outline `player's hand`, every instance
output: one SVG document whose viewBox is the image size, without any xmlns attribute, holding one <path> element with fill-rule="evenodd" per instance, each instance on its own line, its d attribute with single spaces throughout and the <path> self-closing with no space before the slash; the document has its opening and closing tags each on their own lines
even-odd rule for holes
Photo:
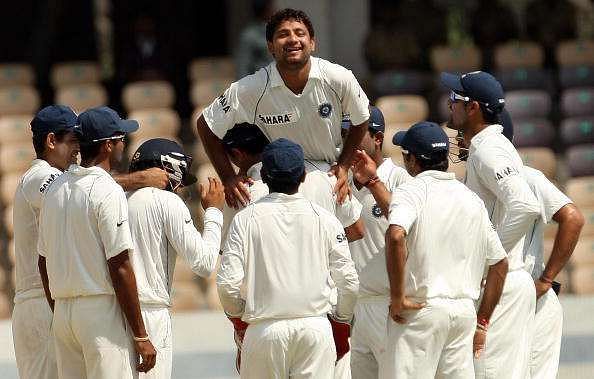
<svg viewBox="0 0 594 379">
<path fill-rule="evenodd" d="M 537 278 L 534 282 L 536 290 L 536 296 L 538 300 L 542 295 L 543 295 L 550 289 L 552 285 L 550 283 L 544 282 Z"/>
<path fill-rule="evenodd" d="M 365 151 L 357 150 L 355 153 L 354 160 L 352 166 L 352 170 L 354 178 L 358 183 L 364 184 L 368 182 L 373 178 L 377 176 L 377 166 L 373 159 L 367 155 Z"/>
<path fill-rule="evenodd" d="M 223 180 L 223 184 L 225 189 L 225 195 L 227 203 L 230 207 L 237 209 L 243 206 L 248 206 L 250 199 L 249 191 L 245 183 L 249 183 L 251 179 L 238 175 L 234 175 L 230 177 Z"/>
<path fill-rule="evenodd" d="M 169 183 L 169 179 L 167 173 L 162 169 L 157 167 L 153 167 L 142 171 L 140 171 L 141 176 L 140 181 L 143 187 L 153 187 L 161 189 L 165 189 Z"/>
<path fill-rule="evenodd" d="M 473 342 L 473 348 L 474 358 L 477 359 L 479 358 L 481 354 L 485 347 L 486 339 L 487 332 L 478 328 L 477 328 L 474 335 Z"/>
<path fill-rule="evenodd" d="M 337 200 L 338 204 L 343 204 L 345 200 L 349 197 L 350 199 L 351 191 L 350 187 L 348 184 L 348 168 L 338 164 L 332 166 L 328 174 L 330 176 L 335 176 L 337 180 L 336 185 L 335 183 L 334 191 L 337 195 Z"/>
<path fill-rule="evenodd" d="M 418 310 L 423 308 L 427 303 L 418 303 L 411 300 L 404 296 L 400 302 L 396 301 L 392 301 L 389 307 L 389 314 L 392 319 L 397 323 L 404 324 L 408 321 L 402 316 L 402 312 L 406 310 Z"/>
<path fill-rule="evenodd" d="M 221 182 L 216 178 L 208 177 L 209 182 L 208 187 L 201 183 L 199 185 L 201 197 L 201 202 L 202 206 L 205 210 L 210 207 L 215 207 L 222 210 L 224 205 L 225 199 L 225 193 L 224 188 Z"/>
<path fill-rule="evenodd" d="M 137 371 L 145 373 L 152 369 L 155 365 L 156 361 L 156 355 L 157 353 L 153 345 L 150 340 L 141 342 L 135 341 L 134 343 L 135 349 L 139 357 L 139 362 L 137 365 Z"/>
</svg>

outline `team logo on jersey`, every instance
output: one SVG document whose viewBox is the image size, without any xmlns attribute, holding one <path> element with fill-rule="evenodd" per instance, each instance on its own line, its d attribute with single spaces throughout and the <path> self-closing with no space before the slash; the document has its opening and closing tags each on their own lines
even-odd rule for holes
<svg viewBox="0 0 594 379">
<path fill-rule="evenodd" d="M 374 204 L 372 208 L 371 212 L 374 217 L 378 218 L 382 216 L 382 211 L 378 204 Z"/>
<path fill-rule="evenodd" d="M 280 125 L 292 123 L 296 121 L 296 118 L 294 112 L 288 112 L 288 113 L 273 115 L 258 115 L 259 120 L 266 125 Z"/>
<path fill-rule="evenodd" d="M 319 106 L 318 111 L 320 115 L 323 118 L 329 118 L 332 112 L 332 105 L 329 103 L 324 103 Z"/>
</svg>

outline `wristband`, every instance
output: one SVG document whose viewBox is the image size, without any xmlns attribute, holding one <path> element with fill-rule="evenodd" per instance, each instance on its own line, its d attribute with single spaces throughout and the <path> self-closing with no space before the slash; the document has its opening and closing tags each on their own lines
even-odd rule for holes
<svg viewBox="0 0 594 379">
<path fill-rule="evenodd" d="M 149 337 L 148 335 L 144 337 L 139 337 L 133 336 L 133 340 L 136 342 L 145 342 L 149 341 Z"/>
<path fill-rule="evenodd" d="M 545 275 L 541 275 L 538 280 L 540 281 L 548 284 L 551 285 L 553 284 L 553 280 L 549 279 L 545 277 L 543 276 Z"/>
<path fill-rule="evenodd" d="M 380 181 L 379 177 L 377 175 L 369 179 L 365 184 L 364 182 L 364 187 L 367 187 L 376 183 Z"/>
<path fill-rule="evenodd" d="M 485 318 L 480 318 L 478 319 L 477 320 L 477 328 L 482 330 L 486 332 L 488 328 L 489 324 L 489 321 Z"/>
</svg>

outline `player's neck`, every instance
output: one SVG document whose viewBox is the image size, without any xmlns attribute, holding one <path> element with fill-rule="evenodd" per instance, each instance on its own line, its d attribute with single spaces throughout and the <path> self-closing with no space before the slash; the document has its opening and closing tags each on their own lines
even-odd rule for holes
<svg viewBox="0 0 594 379">
<path fill-rule="evenodd" d="M 308 80 L 311 67 L 311 57 L 304 66 L 296 68 L 290 67 L 286 67 L 277 63 L 277 67 L 278 71 L 286 86 L 294 93 L 298 95 L 301 94 L 306 85 Z"/>
<path fill-rule="evenodd" d="M 95 166 L 99 167 L 103 169 L 108 172 L 112 171 L 111 170 L 111 166 L 109 157 L 105 158 L 106 159 L 101 159 L 101 156 L 99 156 L 93 159 L 85 160 L 81 161 L 81 166 L 87 168 Z"/>
<path fill-rule="evenodd" d="M 476 135 L 486 128 L 488 125 L 481 122 L 471 125 L 464 129 L 464 139 L 468 147 L 470 144 L 470 142 L 475 135 Z"/>
</svg>

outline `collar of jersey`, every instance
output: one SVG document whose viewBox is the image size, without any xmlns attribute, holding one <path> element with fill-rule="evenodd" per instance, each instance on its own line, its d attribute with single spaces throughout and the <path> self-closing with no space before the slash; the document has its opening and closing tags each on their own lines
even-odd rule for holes
<svg viewBox="0 0 594 379">
<path fill-rule="evenodd" d="M 285 85 L 283 80 L 279 73 L 275 62 L 272 62 L 271 67 L 271 74 L 270 87 L 276 87 Z M 310 57 L 311 65 L 308 79 L 309 78 L 321 79 L 321 74 L 319 66 L 319 58 L 315 57 Z"/>
<path fill-rule="evenodd" d="M 298 192 L 296 193 L 291 195 L 282 193 L 274 192 L 266 196 L 269 200 L 282 202 L 289 201 L 293 201 L 301 199 L 305 199 L 304 198 L 302 194 Z"/>
<path fill-rule="evenodd" d="M 111 177 L 110 174 L 100 167 L 96 166 L 87 167 L 83 167 L 77 164 L 73 164 L 68 167 L 68 172 L 74 175 L 80 175 L 80 176 L 92 174 L 97 174 L 105 176 Z"/>
<path fill-rule="evenodd" d="M 500 124 L 493 124 L 488 126 L 478 133 L 471 139 L 471 143 L 470 150 L 472 151 L 476 149 L 482 143 L 484 139 L 488 138 L 488 136 L 495 134 L 502 134 L 503 128 Z"/>
<path fill-rule="evenodd" d="M 455 174 L 450 172 L 446 172 L 434 170 L 428 170 L 418 174 L 417 177 L 430 177 L 441 180 L 451 180 L 455 179 Z"/>
<path fill-rule="evenodd" d="M 250 167 L 246 172 L 247 176 L 251 178 L 255 181 L 261 180 L 260 170 L 262 166 L 262 162 L 258 162 Z"/>
</svg>

